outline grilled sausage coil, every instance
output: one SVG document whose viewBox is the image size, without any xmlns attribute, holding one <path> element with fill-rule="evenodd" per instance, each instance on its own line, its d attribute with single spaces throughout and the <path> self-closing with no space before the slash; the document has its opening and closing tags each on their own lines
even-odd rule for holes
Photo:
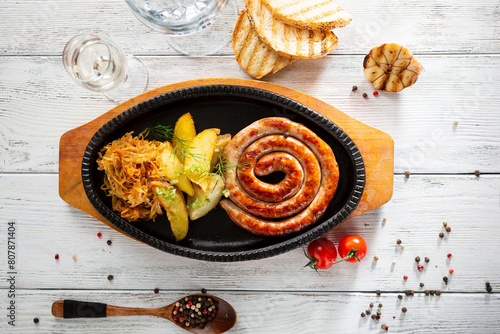
<svg viewBox="0 0 500 334">
<path fill-rule="evenodd" d="M 336 191 L 339 173 L 335 157 L 329 145 L 304 125 L 282 118 L 274 117 L 262 119 L 253 123 L 235 135 L 224 150 L 229 166 L 238 166 L 227 170 L 226 186 L 230 194 L 229 199 L 222 200 L 220 204 L 226 211 L 233 222 L 252 233 L 265 236 L 276 236 L 290 234 L 301 230 L 319 220 L 326 210 Z M 285 178 L 277 184 L 267 183 L 258 178 L 278 171 L 285 172 Z"/>
</svg>

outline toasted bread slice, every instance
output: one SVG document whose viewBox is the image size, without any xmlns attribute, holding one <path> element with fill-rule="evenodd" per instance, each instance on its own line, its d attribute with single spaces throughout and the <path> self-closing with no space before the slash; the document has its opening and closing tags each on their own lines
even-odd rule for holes
<svg viewBox="0 0 500 334">
<path fill-rule="evenodd" d="M 262 0 L 245 0 L 248 17 L 253 27 L 262 41 L 282 56 L 294 59 L 311 59 L 323 57 L 337 47 L 338 40 L 335 34 L 330 31 L 312 30 L 300 29 L 284 23 L 280 20 L 274 17 L 268 9 L 262 2 Z"/>
<path fill-rule="evenodd" d="M 294 60 L 283 57 L 279 55 L 259 39 L 257 34 L 248 20 L 246 12 L 243 10 L 240 14 L 235 25 L 232 36 L 232 47 L 235 53 L 236 59 L 240 65 L 248 74 L 257 79 L 259 79 L 270 73 L 275 73 L 284 67 L 294 62 Z"/>
<path fill-rule="evenodd" d="M 288 24 L 302 29 L 327 30 L 346 26 L 352 19 L 351 15 L 346 12 L 331 0 L 262 0 L 263 2 L 273 15 Z"/>
</svg>

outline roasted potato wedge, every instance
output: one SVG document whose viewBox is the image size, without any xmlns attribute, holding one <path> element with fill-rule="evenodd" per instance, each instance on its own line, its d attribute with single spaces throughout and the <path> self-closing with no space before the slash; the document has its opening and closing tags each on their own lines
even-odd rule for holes
<svg viewBox="0 0 500 334">
<path fill-rule="evenodd" d="M 155 194 L 159 199 L 161 204 L 165 210 L 174 236 L 177 242 L 185 238 L 188 232 L 189 226 L 189 222 L 188 213 L 183 193 L 182 193 L 178 187 L 172 186 L 161 187 L 157 186 L 154 189 Z"/>
<path fill-rule="evenodd" d="M 181 116 L 177 121 L 174 127 L 174 133 L 172 141 L 174 148 L 176 148 L 176 152 L 182 162 L 184 162 L 186 150 L 190 147 L 190 142 L 196 135 L 196 131 L 193 118 L 190 113 L 186 113 Z"/>
<path fill-rule="evenodd" d="M 177 186 L 181 190 L 190 196 L 194 195 L 193 187 L 190 181 L 184 173 L 184 168 L 183 164 L 177 156 L 174 151 L 173 145 L 169 142 L 165 142 L 159 146 L 159 150 L 161 155 L 161 163 L 162 167 L 166 174 L 166 177 L 170 180 L 172 184 Z"/>
<path fill-rule="evenodd" d="M 196 185 L 193 186 L 194 190 L 194 196 L 188 196 L 187 201 L 187 208 L 190 220 L 195 220 L 201 218 L 213 209 L 219 202 L 221 198 L 225 185 L 224 179 L 220 175 L 214 174 L 210 176 L 208 181 L 210 189 L 206 192 L 203 191 L 200 186 Z"/>
<path fill-rule="evenodd" d="M 210 185 L 208 181 L 210 170 L 210 163 L 214 152 L 217 136 L 221 131 L 218 129 L 213 128 L 211 129 L 206 129 L 194 137 L 191 142 L 188 152 L 185 157 L 184 164 L 184 173 L 192 182 L 197 184 L 206 192 L 210 189 Z"/>
<path fill-rule="evenodd" d="M 228 144 L 231 139 L 231 134 L 227 133 L 228 134 L 218 135 L 216 140 L 214 152 L 212 156 L 211 163 L 211 168 L 215 167 L 219 161 L 220 157 L 219 153 L 223 151 L 224 147 Z"/>
</svg>

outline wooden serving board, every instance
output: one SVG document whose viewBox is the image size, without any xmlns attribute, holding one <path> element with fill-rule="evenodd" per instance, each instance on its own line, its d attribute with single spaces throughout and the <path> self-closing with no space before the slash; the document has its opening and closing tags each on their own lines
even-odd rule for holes
<svg viewBox="0 0 500 334">
<path fill-rule="evenodd" d="M 330 119 L 347 133 L 356 144 L 363 158 L 366 172 L 366 183 L 360 203 L 355 210 L 348 218 L 349 219 L 380 206 L 389 201 L 393 193 L 394 147 L 393 139 L 386 133 L 356 120 L 332 106 L 320 100 L 301 92 L 279 85 L 271 83 L 244 79 L 202 79 L 186 81 L 157 88 L 137 96 L 115 107 L 101 116 L 86 124 L 65 133 L 60 139 L 59 154 L 59 196 L 69 204 L 96 218 L 112 228 L 120 232 L 114 225 L 109 222 L 95 209 L 86 196 L 82 182 L 81 168 L 84 152 L 90 140 L 98 129 L 110 120 L 136 104 L 156 96 L 167 92 L 194 86 L 223 84 L 252 87 L 276 93 L 296 101 L 312 109 Z"/>
</svg>

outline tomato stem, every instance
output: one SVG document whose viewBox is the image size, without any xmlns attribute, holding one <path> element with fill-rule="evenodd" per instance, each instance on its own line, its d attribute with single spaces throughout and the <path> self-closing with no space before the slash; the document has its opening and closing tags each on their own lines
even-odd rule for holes
<svg viewBox="0 0 500 334">
<path fill-rule="evenodd" d="M 317 271 L 318 271 L 318 269 L 316 265 L 317 264 L 317 260 L 311 256 L 304 250 L 305 257 L 306 256 L 309 260 L 309 262 L 303 267 L 309 267 Z"/>
<path fill-rule="evenodd" d="M 333 262 L 333 264 L 337 264 L 338 263 L 349 259 L 353 257 L 357 259 L 358 262 L 361 262 L 358 256 L 357 257 L 357 252 L 359 252 L 362 248 L 359 249 L 351 248 L 351 250 L 347 253 L 345 257 L 339 260 L 340 261 Z"/>
</svg>

